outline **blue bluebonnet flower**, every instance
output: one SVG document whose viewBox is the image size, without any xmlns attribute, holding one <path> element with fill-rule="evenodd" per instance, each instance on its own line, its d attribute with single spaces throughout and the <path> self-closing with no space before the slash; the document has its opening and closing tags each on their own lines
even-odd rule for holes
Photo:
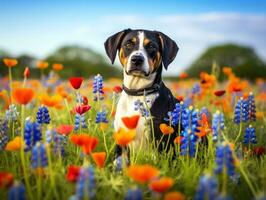
<svg viewBox="0 0 266 200">
<path fill-rule="evenodd" d="M 77 92 L 76 97 L 76 102 L 79 104 L 83 104 L 84 102 L 84 100 L 82 96 L 79 92 Z"/>
<path fill-rule="evenodd" d="M 181 123 L 182 114 L 184 110 L 187 107 L 185 107 L 183 102 L 181 101 L 180 103 L 176 103 L 175 106 L 174 110 L 172 112 L 168 112 L 168 115 L 169 119 L 164 119 L 167 121 L 169 121 L 171 118 L 171 123 L 174 127 L 175 126 Z"/>
<path fill-rule="evenodd" d="M 42 137 L 41 128 L 39 123 L 35 122 L 31 122 L 30 119 L 26 119 L 25 123 L 24 134 L 24 140 L 26 145 L 25 150 L 25 151 L 29 151 L 38 141 L 41 141 Z"/>
<path fill-rule="evenodd" d="M 46 143 L 50 143 L 49 144 L 53 141 L 53 138 L 56 133 L 57 132 L 53 129 L 47 129 L 45 133 L 45 137 Z"/>
<path fill-rule="evenodd" d="M 216 150 L 216 166 L 215 173 L 218 174 L 223 173 L 223 169 L 225 168 L 226 169 L 226 173 L 230 176 L 234 176 L 235 172 L 235 167 L 234 160 L 231 148 L 229 144 L 223 143 L 224 144 L 217 145 Z"/>
<path fill-rule="evenodd" d="M 220 135 L 219 133 L 223 130 L 224 130 L 224 117 L 223 113 L 219 112 L 221 111 L 215 111 L 217 112 L 213 114 L 212 123 L 213 139 L 213 141 L 217 141 Z"/>
<path fill-rule="evenodd" d="M 195 134 L 197 131 L 198 133 L 197 127 L 199 126 L 198 122 L 199 118 L 199 114 L 198 110 L 194 110 L 192 105 L 191 107 L 190 105 L 190 107 L 183 110 L 181 119 L 182 127 L 185 129 L 189 129 Z"/>
<path fill-rule="evenodd" d="M 106 115 L 106 111 L 100 111 L 98 112 L 97 112 L 96 117 L 96 121 L 97 125 L 99 123 L 108 123 L 107 116 Z"/>
<path fill-rule="evenodd" d="M 115 159 L 114 164 L 114 168 L 116 172 L 121 172 L 123 167 L 122 164 L 123 166 L 123 157 L 121 156 L 119 156 Z M 127 167 L 129 165 L 129 161 L 127 155 L 125 158 L 125 163 Z"/>
<path fill-rule="evenodd" d="M 182 135 L 180 150 L 181 148 L 180 154 L 184 156 L 184 155 L 188 155 L 192 157 L 194 157 L 195 156 L 196 148 L 197 137 L 194 132 L 193 132 L 189 129 L 184 129 L 181 133 L 181 137 Z"/>
<path fill-rule="evenodd" d="M 8 124 L 6 119 L 4 119 L 0 118 L 0 150 L 3 150 L 8 142 L 8 138 L 9 139 L 7 131 L 8 131 Z"/>
<path fill-rule="evenodd" d="M 248 125 L 250 126 L 246 128 L 246 133 L 245 131 L 244 139 L 243 143 L 246 144 L 251 144 L 249 143 L 253 144 L 256 144 L 257 142 L 255 132 L 255 128 L 250 125 Z"/>
<path fill-rule="evenodd" d="M 205 200 L 203 199 L 214 200 L 218 195 L 218 183 L 216 179 L 210 175 L 208 174 L 201 176 L 199 182 L 198 186 L 194 199 L 197 200 Z"/>
<path fill-rule="evenodd" d="M 142 192 L 139 188 L 135 188 L 133 189 L 128 189 L 127 194 L 126 192 L 125 200 L 141 200 L 143 199 Z"/>
<path fill-rule="evenodd" d="M 253 93 L 250 93 L 247 100 L 248 108 L 248 112 L 249 120 L 252 121 L 256 121 L 256 108 L 255 101 Z"/>
<path fill-rule="evenodd" d="M 139 111 L 142 117 L 149 117 L 149 112 L 146 108 L 144 104 L 144 103 L 139 100 L 138 100 L 134 102 L 134 109 L 135 111 Z M 151 101 L 147 100 L 147 104 L 148 103 Z"/>
<path fill-rule="evenodd" d="M 36 143 L 34 147 L 32 149 L 31 161 L 31 165 L 33 169 L 42 168 L 43 168 L 47 167 L 48 163 L 47 154 L 45 145 L 38 142 L 39 143 Z"/>
<path fill-rule="evenodd" d="M 42 105 L 43 106 L 40 106 L 37 112 L 36 119 L 39 124 L 49 124 L 50 122 L 50 118 L 49 111 L 47 107 Z"/>
<path fill-rule="evenodd" d="M 94 102 L 95 101 L 103 100 L 103 79 L 101 75 L 99 73 L 98 75 L 94 77 L 93 84 Z"/>
<path fill-rule="evenodd" d="M 183 101 L 185 107 L 188 107 L 192 105 L 193 104 L 192 99 L 191 97 L 188 97 L 184 99 L 184 103 Z"/>
<path fill-rule="evenodd" d="M 61 135 L 55 133 L 53 138 L 54 144 L 54 152 L 56 155 L 60 155 L 64 156 L 65 150 L 64 148 L 66 143 L 67 143 L 66 138 L 65 136 Z"/>
<path fill-rule="evenodd" d="M 6 112 L 6 119 L 13 122 L 16 121 L 17 121 L 19 114 L 17 111 L 16 105 L 15 104 L 11 104 Z"/>
<path fill-rule="evenodd" d="M 9 189 L 8 194 L 8 200 L 26 200 L 26 193 L 24 185 L 20 183 L 15 182 L 13 186 Z"/>
<path fill-rule="evenodd" d="M 75 121 L 74 130 L 77 131 L 80 127 L 81 126 L 83 128 L 87 128 L 87 123 L 85 118 L 85 114 L 79 115 L 81 114 L 76 113 L 75 117 Z"/>
<path fill-rule="evenodd" d="M 241 97 L 238 101 L 235 108 L 234 115 L 234 121 L 236 124 L 240 124 L 240 122 L 247 122 L 249 117 L 248 109 L 248 105 L 247 101 L 242 98 L 244 97 Z"/>
<path fill-rule="evenodd" d="M 200 84 L 196 83 L 195 83 L 192 88 L 192 94 L 195 94 L 193 95 L 200 93 Z"/>
<path fill-rule="evenodd" d="M 94 168 L 91 166 L 87 167 L 82 167 L 80 170 L 80 172 L 78 180 L 76 184 L 76 197 L 79 199 L 93 198 L 95 195 L 95 179 Z M 87 195 L 89 196 L 86 196 Z"/>
</svg>

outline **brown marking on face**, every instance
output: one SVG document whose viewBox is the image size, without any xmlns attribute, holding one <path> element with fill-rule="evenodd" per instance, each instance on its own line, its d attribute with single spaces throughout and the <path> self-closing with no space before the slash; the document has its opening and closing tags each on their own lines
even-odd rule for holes
<svg viewBox="0 0 266 200">
<path fill-rule="evenodd" d="M 121 48 L 119 52 L 119 58 L 122 65 L 124 67 L 127 65 L 128 57 L 126 57 L 124 53 L 123 48 Z"/>
<path fill-rule="evenodd" d="M 148 61 L 150 69 L 150 72 L 152 72 L 156 71 L 159 66 L 160 66 L 162 58 L 161 59 L 161 54 L 159 51 L 156 53 L 156 57 L 153 59 L 149 58 Z"/>
<path fill-rule="evenodd" d="M 144 38 L 144 43 L 143 41 L 145 47 L 149 42 L 150 44 L 150 40 L 148 38 Z"/>
</svg>

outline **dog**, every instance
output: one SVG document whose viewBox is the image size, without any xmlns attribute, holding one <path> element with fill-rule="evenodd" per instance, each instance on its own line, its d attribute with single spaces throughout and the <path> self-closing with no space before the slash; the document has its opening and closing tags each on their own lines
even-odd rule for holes
<svg viewBox="0 0 266 200">
<path fill-rule="evenodd" d="M 162 32 L 139 29 L 136 30 L 126 29 L 109 37 L 104 44 L 106 53 L 113 65 L 118 51 L 120 63 L 123 65 L 123 90 L 117 105 L 114 123 L 114 128 L 116 132 L 121 128 L 127 129 L 126 128 L 121 119 L 122 117 L 140 114 L 140 111 L 135 109 L 134 105 L 137 102 L 147 106 L 153 119 L 152 121 L 154 129 L 154 139 L 158 142 L 162 136 L 162 133 L 159 127 L 161 123 L 170 123 L 165 121 L 168 111 L 172 111 L 175 107 L 175 104 L 179 102 L 172 94 L 170 90 L 165 85 L 162 79 L 162 72 L 163 68 L 167 69 L 169 65 L 175 58 L 179 48 L 173 40 Z M 151 129 L 145 129 L 147 121 L 142 115 L 136 128 L 136 138 L 130 145 L 130 149 L 146 148 L 152 140 L 153 136 Z M 164 137 L 158 148 L 160 152 L 162 151 L 168 137 Z M 116 157 L 121 156 L 121 148 L 117 145 L 116 152 Z M 177 135 L 173 134 L 170 137 L 170 144 L 173 145 L 175 136 Z M 151 126 L 150 122 L 148 125 Z"/>
</svg>

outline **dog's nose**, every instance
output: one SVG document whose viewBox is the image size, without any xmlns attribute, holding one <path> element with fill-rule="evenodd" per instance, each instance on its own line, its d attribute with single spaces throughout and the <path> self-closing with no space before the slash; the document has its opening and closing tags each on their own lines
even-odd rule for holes
<svg viewBox="0 0 266 200">
<path fill-rule="evenodd" d="M 135 66 L 139 66 L 143 64 L 144 60 L 144 57 L 141 55 L 134 55 L 133 57 L 132 55 L 131 62 L 131 63 L 135 65 Z"/>
</svg>

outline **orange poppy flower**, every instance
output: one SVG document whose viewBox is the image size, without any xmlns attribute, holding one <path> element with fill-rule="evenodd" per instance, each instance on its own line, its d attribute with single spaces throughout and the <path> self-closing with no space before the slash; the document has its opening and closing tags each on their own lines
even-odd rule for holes
<svg viewBox="0 0 266 200">
<path fill-rule="evenodd" d="M 181 143 L 183 136 L 178 136 L 174 139 L 174 143 L 178 144 L 182 144 Z"/>
<path fill-rule="evenodd" d="M 223 67 L 223 69 L 222 70 L 224 74 L 228 76 L 232 74 L 232 68 L 228 67 Z"/>
<path fill-rule="evenodd" d="M 72 132 L 74 127 L 72 126 L 74 125 L 61 125 L 56 128 L 56 132 L 62 135 L 68 135 Z"/>
<path fill-rule="evenodd" d="M 165 194 L 164 199 L 165 200 L 185 200 L 185 196 L 183 194 L 179 192 L 169 192 Z"/>
<path fill-rule="evenodd" d="M 179 78 L 184 79 L 188 77 L 188 74 L 185 72 L 183 72 L 179 74 Z"/>
<path fill-rule="evenodd" d="M 218 97 L 222 96 L 227 92 L 224 90 L 217 90 L 213 93 Z"/>
<path fill-rule="evenodd" d="M 134 115 L 130 117 L 123 117 L 121 118 L 125 126 L 129 129 L 135 129 L 138 123 L 140 116 L 141 115 Z"/>
<path fill-rule="evenodd" d="M 158 169 L 150 165 L 146 164 L 144 165 L 132 165 L 128 167 L 127 171 L 127 175 L 135 181 L 139 183 L 146 183 L 157 177 L 159 177 L 158 176 L 160 172 Z"/>
<path fill-rule="evenodd" d="M 161 131 L 164 135 L 169 135 L 173 133 L 174 133 L 174 128 L 170 126 L 166 125 L 168 124 L 162 123 L 162 125 L 161 123 L 159 127 Z"/>
<path fill-rule="evenodd" d="M 63 65 L 59 63 L 54 63 L 56 64 L 52 64 L 54 65 L 52 66 L 55 71 L 61 71 L 63 69 Z"/>
<path fill-rule="evenodd" d="M 119 131 L 115 133 L 114 134 L 114 138 L 117 144 L 121 146 L 126 146 L 135 138 L 136 134 L 135 130 L 124 131 L 126 130 L 124 129 L 119 129 Z"/>
<path fill-rule="evenodd" d="M 150 189 L 158 193 L 163 193 L 172 187 L 174 183 L 174 180 L 172 178 L 168 177 L 163 177 L 157 180 L 153 180 L 149 185 Z"/>
<path fill-rule="evenodd" d="M 96 147 L 99 141 L 98 142 L 98 138 L 90 136 L 90 135 L 85 134 L 81 134 L 77 135 L 78 134 L 75 134 L 71 136 L 70 139 L 71 142 L 81 147 L 82 147 L 83 151 L 83 153 L 88 154 L 90 154 Z"/>
<path fill-rule="evenodd" d="M 13 181 L 14 179 L 12 174 L 8 172 L 0 172 L 0 188 L 9 187 L 13 184 Z"/>
<path fill-rule="evenodd" d="M 16 151 L 21 149 L 22 145 L 22 140 L 20 136 L 16 136 L 12 141 L 8 142 L 5 148 L 6 151 Z"/>
<path fill-rule="evenodd" d="M 99 168 L 103 168 L 105 163 L 106 156 L 106 152 L 96 152 L 91 154 L 94 161 Z"/>
<path fill-rule="evenodd" d="M 14 99 L 15 99 L 17 103 L 25 105 L 27 104 L 33 99 L 34 95 L 34 91 L 30 88 L 15 88 L 13 92 L 13 95 L 12 95 Z"/>
<path fill-rule="evenodd" d="M 38 61 L 36 65 L 37 65 L 37 68 L 42 69 L 44 69 L 48 67 L 49 63 L 44 61 Z"/>
<path fill-rule="evenodd" d="M 24 77 L 28 78 L 30 75 L 30 71 L 29 67 L 26 67 L 23 74 L 24 76 Z"/>
<path fill-rule="evenodd" d="M 199 137 L 203 137 L 206 136 L 209 131 L 210 133 L 211 128 L 210 130 L 210 127 L 207 115 L 204 113 L 202 113 L 201 118 L 201 120 L 199 120 L 199 127 L 197 128 L 199 131 L 199 132 L 195 134 Z"/>
<path fill-rule="evenodd" d="M 40 97 L 41 104 L 43 104 L 49 107 L 55 107 L 61 103 L 62 99 L 60 95 L 57 95 L 49 96 L 46 94 L 42 95 Z"/>
<path fill-rule="evenodd" d="M 19 62 L 15 59 L 6 58 L 4 59 L 3 60 L 4 64 L 8 67 L 10 68 L 16 66 L 18 63 Z"/>
</svg>

